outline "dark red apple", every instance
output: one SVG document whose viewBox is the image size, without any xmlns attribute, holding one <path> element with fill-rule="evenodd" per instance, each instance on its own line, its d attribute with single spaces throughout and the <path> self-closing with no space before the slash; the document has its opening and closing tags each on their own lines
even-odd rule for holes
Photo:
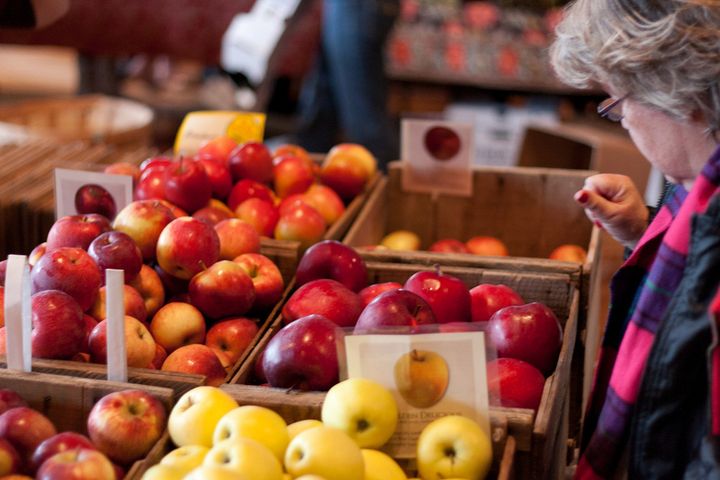
<svg viewBox="0 0 720 480">
<path fill-rule="evenodd" d="M 509 357 L 523 360 L 531 364 L 547 375 L 554 371 L 562 341 L 562 329 L 559 321 L 551 309 L 539 302 L 522 305 L 505 307 L 497 311 L 490 319 L 488 326 L 489 341 L 496 348 L 498 357 Z"/>
<path fill-rule="evenodd" d="M 98 236 L 103 233 L 111 230 L 111 225 L 109 219 L 101 215 L 92 213 L 84 215 L 71 215 L 62 217 L 55 222 L 48 233 L 46 249 L 49 251 L 61 247 L 72 247 L 81 248 L 87 250 L 91 242 Z"/>
<path fill-rule="evenodd" d="M 190 281 L 188 291 L 190 298 L 190 303 L 196 307 L 206 316 L 215 319 L 224 317 L 241 315 L 247 312 L 252 306 L 255 299 L 255 292 L 252 279 L 239 264 L 228 260 L 222 260 L 215 263 L 208 268 L 195 275 Z"/>
<path fill-rule="evenodd" d="M 57 453 L 69 450 L 82 448 L 94 450 L 96 449 L 90 440 L 84 435 L 74 432 L 67 431 L 55 435 L 43 441 L 33 452 L 30 464 L 33 471 L 36 471 L 43 463 L 46 460 Z"/>
<path fill-rule="evenodd" d="M 396 290 L 402 288 L 402 284 L 395 282 L 384 282 L 382 283 L 372 284 L 364 288 L 358 292 L 362 300 L 364 307 L 381 294 L 387 291 Z"/>
<path fill-rule="evenodd" d="M 226 162 L 213 158 L 201 157 L 196 160 L 204 169 L 208 177 L 211 186 L 212 196 L 218 199 L 226 199 L 232 188 L 233 184 L 231 172 Z"/>
<path fill-rule="evenodd" d="M 262 358 L 262 370 L 271 386 L 282 388 L 291 388 L 303 390 L 327 390 L 338 381 L 338 363 L 336 342 L 344 333 L 335 323 L 320 315 L 309 315 L 298 319 L 284 327 L 268 342 Z"/>
<path fill-rule="evenodd" d="M 270 151 L 263 143 L 257 142 L 248 142 L 239 146 L 232 151 L 228 160 L 234 181 L 238 181 L 242 179 L 248 179 L 263 183 L 270 183 L 273 179 L 273 159 Z"/>
<path fill-rule="evenodd" d="M 12 408 L 22 406 L 27 406 L 27 404 L 23 398 L 13 390 L 5 389 L 0 389 L 0 414 Z"/>
<path fill-rule="evenodd" d="M 110 231 L 102 234 L 93 240 L 88 249 L 88 253 L 93 258 L 100 269 L 103 282 L 104 283 L 105 269 L 120 269 L 124 271 L 124 278 L 125 282 L 130 282 L 137 276 L 143 264 L 143 257 L 140 249 L 132 238 L 125 233 L 118 231 Z"/>
<path fill-rule="evenodd" d="M 367 305 L 362 312 L 355 327 L 355 332 L 366 332 L 385 327 L 416 327 L 420 325 L 427 325 L 437 323 L 431 308 L 425 300 L 415 293 L 402 289 L 397 289 L 384 292 Z"/>
<path fill-rule="evenodd" d="M 422 297 L 431 307 L 438 323 L 445 323 L 471 320 L 471 300 L 469 290 L 462 280 L 450 275 L 444 274 L 438 271 L 422 271 L 414 274 L 404 283 L 404 288 Z"/>
<path fill-rule="evenodd" d="M 237 207 L 246 200 L 250 198 L 258 198 L 274 204 L 274 195 L 272 191 L 268 186 L 253 180 L 248 179 L 244 179 L 237 182 L 233 187 L 227 201 L 227 205 L 231 210 L 236 211 Z"/>
<path fill-rule="evenodd" d="M 60 290 L 68 294 L 76 300 L 84 312 L 88 310 L 94 303 L 102 282 L 102 277 L 99 268 L 91 256 L 82 248 L 62 247 L 50 251 L 43 255 L 31 271 L 30 275 L 33 293 L 48 290 Z"/>
<path fill-rule="evenodd" d="M 318 314 L 332 321 L 340 327 L 354 327 L 363 308 L 360 296 L 337 281 L 329 279 L 321 279 L 312 281 L 298 288 L 288 300 L 282 310 L 283 321 L 287 324 L 307 315 Z"/>
<path fill-rule="evenodd" d="M 205 170 L 201 164 L 188 158 L 184 158 L 169 165 L 164 172 L 165 190 L 165 198 L 189 213 L 191 213 L 205 206 L 212 196 L 212 186 Z"/>
<path fill-rule="evenodd" d="M 188 290 L 189 280 L 178 278 L 166 272 L 157 264 L 153 269 L 160 279 L 165 292 L 165 297 L 169 299 L 177 295 L 186 294 Z"/>
<path fill-rule="evenodd" d="M 169 157 L 160 155 L 160 156 L 149 157 L 143 161 L 140 165 L 141 174 L 152 168 L 158 168 L 163 169 L 170 165 L 174 161 L 172 157 Z"/>
<path fill-rule="evenodd" d="M 432 252 L 447 253 L 469 253 L 469 251 L 464 243 L 456 239 L 442 239 L 435 242 L 430 246 L 428 250 Z"/>
<path fill-rule="evenodd" d="M 543 374 L 534 366 L 524 361 L 512 358 L 499 358 L 487 363 L 488 387 L 491 405 L 513 408 L 525 408 L 537 410 L 541 402 L 545 381 Z"/>
<path fill-rule="evenodd" d="M 69 359 L 85 348 L 85 323 L 82 310 L 76 301 L 70 295 L 58 290 L 46 290 L 35 294 L 31 298 L 32 320 L 32 329 L 31 340 L 33 356 L 41 358 L 56 359 Z"/>
<path fill-rule="evenodd" d="M 500 309 L 508 306 L 521 305 L 526 303 L 518 293 L 506 285 L 500 284 L 481 284 L 474 287 L 470 290 L 471 300 L 471 313 L 473 322 L 487 322 L 494 313 Z"/>
<path fill-rule="evenodd" d="M 94 213 L 102 215 L 108 219 L 112 220 L 117 212 L 116 202 L 108 190 L 99 185 L 93 184 L 87 184 L 80 187 L 76 192 L 74 201 L 76 210 L 78 214 L 89 214 Z"/>
<path fill-rule="evenodd" d="M 164 178 L 166 166 L 149 168 L 143 171 L 134 190 L 133 199 L 137 201 L 152 200 L 162 200 L 166 199 L 165 192 L 165 180 Z"/>
<path fill-rule="evenodd" d="M 21 457 L 28 460 L 37 447 L 45 440 L 51 437 L 57 433 L 53 424 L 48 418 L 38 411 L 28 407 L 15 407 L 4 412 L 0 417 L 0 438 L 4 438 L 10 442 L 17 450 Z"/>
<path fill-rule="evenodd" d="M 368 275 L 365 263 L 358 253 L 351 247 L 335 240 L 326 240 L 317 243 L 305 251 L 297 267 L 296 274 L 296 280 L 298 287 L 313 280 L 325 278 L 337 280 L 351 290 L 357 293 L 367 286 Z"/>
</svg>

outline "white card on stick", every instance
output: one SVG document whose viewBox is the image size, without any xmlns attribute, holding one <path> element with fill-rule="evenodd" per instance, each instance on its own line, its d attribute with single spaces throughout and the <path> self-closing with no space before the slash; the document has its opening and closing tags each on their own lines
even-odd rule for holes
<svg viewBox="0 0 720 480">
<path fill-rule="evenodd" d="M 107 329 L 107 373 L 109 381 L 127 382 L 127 359 L 125 337 L 124 283 L 124 270 L 112 269 L 106 269 L 106 307 Z"/>
<path fill-rule="evenodd" d="M 23 255 L 9 255 L 6 272 L 4 292 L 4 312 L 6 336 L 7 365 L 9 369 L 31 372 L 32 363 L 31 340 L 31 289 L 27 257 Z"/>
<path fill-rule="evenodd" d="M 76 195 L 81 188 L 87 185 L 97 185 L 102 187 L 112 196 L 115 206 L 115 211 L 118 212 L 133 200 L 133 180 L 131 176 L 56 168 L 55 173 L 55 193 L 56 219 L 68 215 L 75 215 L 79 213 L 76 207 Z"/>
</svg>

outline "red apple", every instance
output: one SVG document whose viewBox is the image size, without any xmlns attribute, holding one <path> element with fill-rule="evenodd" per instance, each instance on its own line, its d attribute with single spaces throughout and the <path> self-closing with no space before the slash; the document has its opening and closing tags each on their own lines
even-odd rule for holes
<svg viewBox="0 0 720 480">
<path fill-rule="evenodd" d="M 204 158 L 214 158 L 227 163 L 229 156 L 234 149 L 237 148 L 237 142 L 227 135 L 220 135 L 202 144 L 198 150 L 197 156 Z"/>
<path fill-rule="evenodd" d="M 30 464 L 32 471 L 36 471 L 43 463 L 46 460 L 55 454 L 69 450 L 84 448 L 94 450 L 96 449 L 92 442 L 84 435 L 69 431 L 56 434 L 40 443 L 33 453 Z"/>
<path fill-rule="evenodd" d="M 205 344 L 214 350 L 218 350 L 227 354 L 230 363 L 235 364 L 251 344 L 257 335 L 259 330 L 256 322 L 250 319 L 242 317 L 223 320 L 212 326 L 208 332 Z"/>
<path fill-rule="evenodd" d="M 151 318 L 164 303 L 165 295 L 163 284 L 157 272 L 151 267 L 147 265 L 143 265 L 138 275 L 128 284 L 134 288 L 142 297 L 145 305 L 147 316 Z"/>
<path fill-rule="evenodd" d="M 168 371 L 202 375 L 205 376 L 205 385 L 214 386 L 218 386 L 224 382 L 226 377 L 227 373 L 218 357 L 211 348 L 205 345 L 197 344 L 182 346 L 169 355 L 163 364 L 161 370 Z"/>
<path fill-rule="evenodd" d="M 14 474 L 19 472 L 22 464 L 22 459 L 17 451 L 9 441 L 3 438 L 0 438 L 0 478 L 5 478 L 9 475 Z"/>
<path fill-rule="evenodd" d="M 298 287 L 316 279 L 327 278 L 337 280 L 351 290 L 358 292 L 367 286 L 368 276 L 365 262 L 357 252 L 351 247 L 335 240 L 326 240 L 317 243 L 306 250 L 299 262 L 296 273 L 296 282 Z"/>
<path fill-rule="evenodd" d="M 6 332 L 6 328 L 4 327 L 0 327 L 0 355 L 6 355 L 7 351 L 6 352 L 7 345 Z"/>
<path fill-rule="evenodd" d="M 156 168 L 163 169 L 170 165 L 173 161 L 175 160 L 171 157 L 160 155 L 158 156 L 150 157 L 144 160 L 140 165 L 141 174 L 152 168 Z"/>
<path fill-rule="evenodd" d="M 278 331 L 267 344 L 262 359 L 262 369 L 269 383 L 274 387 L 308 390 L 327 390 L 338 381 L 338 363 L 336 342 L 343 334 L 342 330 L 333 322 L 321 315 L 314 314 L 300 318 Z"/>
<path fill-rule="evenodd" d="M 45 440 L 51 437 L 57 433 L 53 424 L 48 418 L 38 411 L 28 407 L 15 407 L 4 412 L 0 417 L 0 438 L 4 438 L 14 446 L 23 459 L 29 460 L 32 454 L 39 445 Z"/>
<path fill-rule="evenodd" d="M 296 241 L 300 242 L 301 246 L 303 250 L 322 239 L 325 234 L 326 228 L 325 222 L 321 215 L 313 208 L 302 202 L 297 202 L 292 209 L 285 214 L 281 214 L 275 228 L 274 235 L 275 239 Z"/>
<path fill-rule="evenodd" d="M 60 218 L 51 226 L 47 239 L 47 249 L 48 251 L 61 247 L 72 247 L 81 248 L 87 250 L 91 242 L 100 234 L 111 230 L 111 226 L 109 220 L 101 215 L 92 213 L 84 215 L 71 215 Z"/>
<path fill-rule="evenodd" d="M 545 374 L 551 374 L 555 367 L 562 342 L 562 328 L 557 318 L 551 309 L 538 302 L 522 305 L 505 307 L 497 311 L 490 319 L 488 327 L 489 340 L 496 349 L 498 357 L 510 357 L 526 361 L 540 370 Z"/>
<path fill-rule="evenodd" d="M 194 306 L 188 303 L 180 302 L 170 302 L 160 308 L 153 318 L 150 325 L 150 331 L 157 344 L 162 346 L 169 353 L 185 345 L 205 342 L 206 322 L 201 312 Z M 162 363 L 155 365 L 160 368 Z"/>
<path fill-rule="evenodd" d="M 573 244 L 565 244 L 560 246 L 559 246 L 552 251 L 548 258 L 555 260 L 565 261 L 579 263 L 581 264 L 585 262 L 587 257 L 587 251 L 581 246 Z"/>
<path fill-rule="evenodd" d="M 205 206 L 212 196 L 212 186 L 203 166 L 194 160 L 187 158 L 183 158 L 167 167 L 164 173 L 165 189 L 165 198 L 189 213 L 191 213 Z"/>
<path fill-rule="evenodd" d="M 468 253 L 469 251 L 464 243 L 458 240 L 454 239 L 442 239 L 435 242 L 430 246 L 428 250 L 432 252 L 449 253 Z"/>
<path fill-rule="evenodd" d="M 282 156 L 287 154 L 295 156 L 300 158 L 307 163 L 315 170 L 319 171 L 319 165 L 313 161 L 310 155 L 307 150 L 300 146 L 295 144 L 282 144 L 276 148 L 273 152 L 273 160 L 277 159 Z"/>
<path fill-rule="evenodd" d="M 143 260 L 142 253 L 133 239 L 128 235 L 119 231 L 109 231 L 100 235 L 93 240 L 88 249 L 88 253 L 93 258 L 100 269 L 104 281 L 104 273 L 106 269 L 120 269 L 124 271 L 124 276 L 125 282 L 130 282 L 137 276 L 143 264 Z"/>
<path fill-rule="evenodd" d="M 250 198 L 258 198 L 274 204 L 274 195 L 272 191 L 268 186 L 253 180 L 248 179 L 244 179 L 237 182 L 233 187 L 227 201 L 227 205 L 231 210 L 235 211 L 240 204 Z"/>
<path fill-rule="evenodd" d="M 164 289 L 166 298 L 174 298 L 183 295 L 187 296 L 187 291 L 189 283 L 189 279 L 181 279 L 167 273 L 159 266 L 155 264 L 154 270 L 158 277 L 160 279 Z"/>
<path fill-rule="evenodd" d="M 114 221 L 113 228 L 129 235 L 140 249 L 144 260 L 151 261 L 155 259 L 157 242 L 161 232 L 175 218 L 171 210 L 157 200 L 148 200 L 144 201 L 136 201 L 129 204 L 119 212 Z"/>
<path fill-rule="evenodd" d="M 5 323 L 4 316 L 4 308 L 3 308 L 1 309 L 0 310 L 0 327 L 4 327 Z M 4 305 L 4 287 L 0 286 L 0 305 Z"/>
<path fill-rule="evenodd" d="M 345 207 L 341 198 L 335 191 L 325 185 L 317 184 L 312 184 L 302 196 L 304 201 L 317 210 L 322 216 L 328 226 L 333 224 L 345 213 Z"/>
<path fill-rule="evenodd" d="M 220 241 L 220 259 L 225 260 L 232 260 L 236 257 L 245 253 L 258 253 L 260 250 L 260 235 L 253 226 L 246 222 L 237 218 L 232 218 L 219 222 L 214 228 Z"/>
<path fill-rule="evenodd" d="M 159 199 L 158 202 L 168 208 L 173 214 L 174 218 L 178 218 L 186 216 L 190 216 L 186 211 L 179 207 L 175 204 L 169 201 L 163 199 Z M 210 205 L 210 202 L 207 203 Z"/>
<path fill-rule="evenodd" d="M 329 279 L 320 279 L 311 281 L 297 289 L 288 300 L 282 309 L 283 321 L 287 324 L 310 314 L 318 314 L 333 322 L 341 327 L 354 327 L 363 307 L 362 302 L 358 294 L 350 290 L 339 282 Z"/>
<path fill-rule="evenodd" d="M 143 323 L 147 321 L 148 316 L 144 300 L 138 291 L 130 285 L 123 285 L 123 292 L 124 310 L 125 314 L 133 317 Z M 107 303 L 107 290 L 104 285 L 99 290 L 96 300 L 93 305 L 87 312 L 98 321 L 104 320 L 108 316 L 106 315 Z"/>
<path fill-rule="evenodd" d="M 130 162 L 118 161 L 119 162 L 114 162 L 108 165 L 103 169 L 103 173 L 118 175 L 126 175 L 132 177 L 133 181 L 133 185 L 138 181 L 140 176 L 141 172 L 140 168 L 136 165 Z"/>
<path fill-rule="evenodd" d="M 38 480 L 114 480 L 116 476 L 114 468 L 109 459 L 102 453 L 96 450 L 79 448 L 58 453 L 47 459 L 39 469 L 36 478 Z"/>
<path fill-rule="evenodd" d="M 220 251 L 220 243 L 217 233 L 213 228 L 202 222 L 191 217 L 181 217 L 170 222 L 163 230 L 158 239 L 156 252 L 158 264 L 166 272 L 181 279 L 189 279 L 214 263 L 218 260 Z"/>
<path fill-rule="evenodd" d="M 108 219 L 112 220 L 117 212 L 116 202 L 108 190 L 101 186 L 96 184 L 87 184 L 82 186 L 76 191 L 74 200 L 75 208 L 78 214 L 100 214 Z"/>
<path fill-rule="evenodd" d="M 124 318 L 124 330 L 126 347 L 127 365 L 130 367 L 147 368 L 152 361 L 156 353 L 155 342 L 145 325 L 135 318 L 126 315 Z M 88 342 L 90 352 L 93 362 L 98 363 L 107 363 L 107 320 L 102 320 L 93 330 L 90 335 Z"/>
<path fill-rule="evenodd" d="M 369 179 L 373 177 L 377 171 L 377 161 L 373 154 L 368 149 L 362 145 L 354 143 L 341 143 L 334 146 L 328 153 L 325 159 L 326 163 L 331 162 L 336 156 L 340 157 L 351 158 L 355 164 L 360 165 L 365 172 L 367 178 Z"/>
<path fill-rule="evenodd" d="M 232 212 L 213 206 L 206 206 L 194 212 L 192 217 L 205 223 L 213 227 L 220 222 L 224 220 L 233 218 L 235 217 Z"/>
<path fill-rule="evenodd" d="M 365 332 L 386 327 L 414 327 L 436 323 L 435 315 L 426 301 L 418 295 L 405 289 L 397 289 L 384 292 L 367 305 L 361 313 L 355 326 L 355 332 Z"/>
<path fill-rule="evenodd" d="M 87 358 L 89 362 L 89 338 L 91 333 L 93 329 L 97 326 L 98 322 L 95 318 L 87 314 L 83 314 L 84 332 L 84 336 L 80 352 L 73 357 L 73 361 L 79 359 L 78 355 L 87 354 Z"/>
<path fill-rule="evenodd" d="M 493 256 L 509 256 L 508 250 L 504 243 L 500 240 L 491 236 L 474 236 L 466 242 L 466 246 L 469 252 L 476 255 Z"/>
<path fill-rule="evenodd" d="M 315 182 L 315 176 L 311 167 L 304 161 L 301 158 L 288 154 L 276 158 L 273 173 L 275 191 L 280 198 L 284 198 L 290 195 L 295 194 L 304 193 Z"/>
<path fill-rule="evenodd" d="M 267 237 L 273 237 L 275 227 L 279 219 L 279 215 L 278 208 L 271 202 L 257 198 L 249 198 L 241 203 L 235 210 L 235 216 L 251 225 L 261 235 Z"/>
<path fill-rule="evenodd" d="M 499 358 L 487 363 L 488 385 L 491 405 L 512 408 L 524 408 L 537 410 L 541 402 L 545 381 L 543 374 L 534 366 L 524 361 L 512 358 Z"/>
<path fill-rule="evenodd" d="M 504 307 L 515 305 L 521 305 L 526 303 L 519 294 L 509 287 L 502 284 L 481 284 L 474 287 L 470 290 L 471 300 L 471 314 L 473 322 L 487 322 L 495 312 Z"/>
<path fill-rule="evenodd" d="M 231 172 L 226 162 L 214 158 L 200 157 L 196 161 L 203 167 L 208 177 L 211 188 L 211 194 L 214 198 L 221 199 L 226 199 L 232 188 L 233 184 Z"/>
<path fill-rule="evenodd" d="M 35 294 L 31 298 L 32 322 L 32 352 L 34 357 L 53 359 L 69 359 L 79 352 L 84 349 L 85 333 L 85 324 L 81 308 L 73 298 L 67 294 L 58 290 L 46 290 Z"/>
<path fill-rule="evenodd" d="M 156 166 L 158 167 L 149 168 L 143 171 L 135 187 L 133 194 L 133 199 L 137 201 L 158 200 L 166 198 L 165 187 L 165 171 L 168 166 Z"/>
<path fill-rule="evenodd" d="M 453 276 L 444 274 L 439 271 L 422 271 L 414 274 L 404 283 L 404 288 L 422 297 L 431 307 L 438 323 L 445 323 L 471 320 L 471 300 L 469 291 L 463 281 Z"/>
<path fill-rule="evenodd" d="M 43 242 L 33 248 L 28 257 L 28 263 L 32 268 L 42 256 L 46 253 L 47 249 L 47 242 Z M 4 283 L 4 268 L 3 270 L 3 285 Z"/>
<path fill-rule="evenodd" d="M 27 406 L 27 402 L 18 394 L 15 391 L 7 389 L 0 389 L 0 414 L 12 408 L 23 406 Z"/>
<path fill-rule="evenodd" d="M 220 260 L 207 269 L 194 276 L 190 282 L 188 290 L 191 302 L 195 306 L 207 316 L 215 319 L 224 317 L 241 315 L 247 312 L 252 306 L 255 299 L 255 292 L 252 279 L 239 264 L 228 260 Z"/>
<path fill-rule="evenodd" d="M 384 283 L 372 284 L 364 288 L 358 292 L 365 307 L 373 300 L 378 296 L 384 292 L 389 291 L 396 290 L 402 288 L 402 284 L 395 282 L 382 282 Z"/>
<path fill-rule="evenodd" d="M 162 347 L 156 340 L 156 353 L 151 363 L 150 368 L 154 369 L 159 370 L 167 357 L 167 352 L 164 347 Z"/>
<path fill-rule="evenodd" d="M 321 168 L 320 176 L 321 182 L 334 190 L 345 201 L 349 201 L 363 191 L 371 176 L 368 170 L 355 155 L 350 152 L 344 151 L 337 151 L 333 154 L 331 150 L 325 159 Z"/>
<path fill-rule="evenodd" d="M 272 308 L 281 300 L 284 289 L 284 281 L 281 273 L 279 269 L 271 259 L 259 253 L 247 253 L 237 257 L 232 261 L 238 264 L 248 275 L 252 280 L 255 292 L 255 300 L 252 308 L 256 312 L 264 312 Z"/>
<path fill-rule="evenodd" d="M 104 453 L 112 460 L 121 464 L 128 464 L 144 457 L 157 441 L 165 430 L 167 417 L 164 405 L 156 397 L 149 393 L 141 390 L 127 389 L 105 395 L 93 407 L 88 415 L 87 424 L 88 435 L 97 449 Z"/>
<path fill-rule="evenodd" d="M 79 248 L 63 247 L 46 252 L 31 271 L 32 292 L 36 293 L 41 291 L 54 289 L 63 291 L 73 297 L 84 311 L 92 306 L 97 296 L 102 280 L 100 270 L 95 262 L 86 251 Z"/>
<path fill-rule="evenodd" d="M 271 154 L 267 147 L 262 143 L 258 142 L 248 142 L 239 146 L 231 152 L 228 160 L 233 179 L 236 181 L 243 179 L 249 179 L 263 183 L 270 183 L 273 179 L 273 159 Z"/>
</svg>

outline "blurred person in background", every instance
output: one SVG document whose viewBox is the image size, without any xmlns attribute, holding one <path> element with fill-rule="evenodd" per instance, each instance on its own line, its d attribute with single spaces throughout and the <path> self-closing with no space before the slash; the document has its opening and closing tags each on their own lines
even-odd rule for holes
<svg viewBox="0 0 720 480">
<path fill-rule="evenodd" d="M 69 0 L 0 0 L 0 28 L 41 28 L 54 22 L 64 15 L 69 9 Z"/>
<path fill-rule="evenodd" d="M 584 423 L 583 440 L 575 478 L 703 478 L 720 478 L 720 350 L 718 346 L 720 319 L 720 152 L 718 148 L 720 110 L 720 0 L 578 0 L 568 7 L 551 52 L 554 67 L 561 79 L 572 86 L 603 88 L 611 97 L 598 108 L 601 115 L 622 123 L 641 152 L 671 183 L 658 210 L 649 213 L 640 194 L 626 176 L 601 174 L 589 178 L 574 199 L 585 208 L 588 217 L 633 251 L 612 280 L 611 307 Z"/>
<path fill-rule="evenodd" d="M 385 41 L 399 12 L 399 0 L 324 0 L 321 43 L 317 60 L 303 84 L 299 100 L 299 128 L 297 134 L 299 144 L 311 152 L 326 152 L 333 146 L 342 141 L 363 144 L 378 158 L 379 165 L 384 169 L 387 162 L 398 159 L 398 129 L 387 113 L 387 82 L 384 71 L 383 53 Z"/>
</svg>

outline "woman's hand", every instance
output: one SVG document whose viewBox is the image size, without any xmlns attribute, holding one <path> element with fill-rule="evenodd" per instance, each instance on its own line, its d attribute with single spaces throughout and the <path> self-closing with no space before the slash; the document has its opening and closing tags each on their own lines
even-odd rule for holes
<svg viewBox="0 0 720 480">
<path fill-rule="evenodd" d="M 628 176 L 614 174 L 598 174 L 586 179 L 583 189 L 576 192 L 574 198 L 585 210 L 586 214 L 590 220 L 607 231 L 610 235 L 626 247 L 633 248 L 641 237 L 647 227 L 649 214 L 642 196 L 632 182 Z"/>
</svg>

